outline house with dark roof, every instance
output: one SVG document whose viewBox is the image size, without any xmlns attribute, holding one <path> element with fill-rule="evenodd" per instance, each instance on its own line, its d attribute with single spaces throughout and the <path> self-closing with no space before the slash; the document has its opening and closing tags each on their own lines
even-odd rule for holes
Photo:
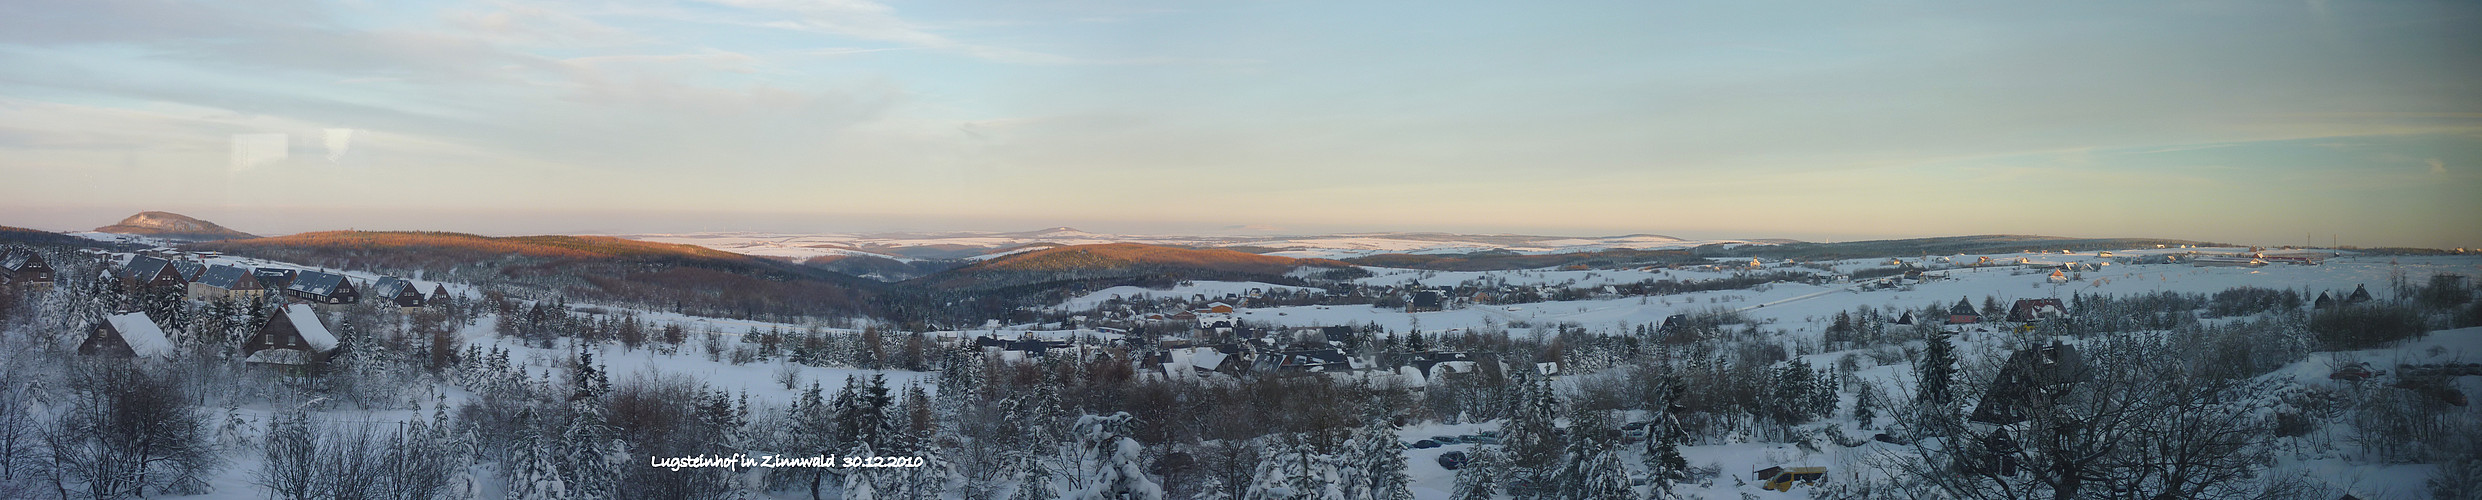
<svg viewBox="0 0 2482 500">
<path fill-rule="evenodd" d="M 1444 309 L 1444 296 L 1441 292 L 1434 290 L 1420 290 L 1412 293 L 1408 299 L 1406 312 L 1417 312 L 1440 311 Z"/>
<path fill-rule="evenodd" d="M 92 356 L 96 355 L 158 359 L 166 359 L 172 355 L 172 345 L 164 331 L 150 318 L 142 312 L 128 312 L 108 316 L 91 327 L 89 334 L 77 347 L 78 354 Z"/>
<path fill-rule="evenodd" d="M 1973 324 L 1981 322 L 1981 317 L 1968 299 L 1960 298 L 1959 302 L 1950 308 L 1947 323 L 1952 325 L 1963 324 Z"/>
<path fill-rule="evenodd" d="M 1300 372 L 1340 372 L 1358 369 L 1349 355 L 1339 349 L 1314 349 L 1285 351 L 1269 356 L 1259 357 L 1255 371 L 1262 373 Z"/>
<path fill-rule="evenodd" d="M 288 287 L 293 279 L 298 275 L 298 270 L 286 268 L 268 267 L 260 267 L 251 271 L 257 281 L 265 288 L 271 290 L 282 290 Z"/>
<path fill-rule="evenodd" d="M 2335 306 L 2335 301 L 2329 293 L 2322 291 L 2313 303 L 2313 309 L 2327 309 Z"/>
<path fill-rule="evenodd" d="M 2054 298 L 2042 298 L 2040 299 L 2018 299 L 2012 305 L 2008 314 L 2007 320 L 2013 322 L 2031 322 L 2043 320 L 2064 319 L 2068 318 L 2068 311 L 2060 299 Z"/>
<path fill-rule="evenodd" d="M 400 278 L 391 276 L 383 277 L 373 284 L 372 291 L 375 297 L 391 302 L 401 308 L 418 308 L 424 306 L 427 299 L 413 282 Z"/>
<path fill-rule="evenodd" d="M 324 324 L 315 311 L 305 304 L 291 304 L 281 310 L 281 314 L 271 319 L 243 343 L 242 349 L 247 363 L 277 368 L 289 375 L 302 376 L 317 374 L 340 344 L 338 339 Z"/>
<path fill-rule="evenodd" d="M 29 286 L 48 286 L 53 282 L 54 276 L 53 270 L 41 254 L 30 250 L 10 252 L 6 257 L 0 257 L 0 285 Z"/>
<path fill-rule="evenodd" d="M 203 273 L 207 267 L 204 263 L 196 261 L 186 260 L 172 260 L 171 264 L 176 272 L 186 281 L 196 281 Z"/>
<path fill-rule="evenodd" d="M 2364 303 L 2373 300 L 2372 296 L 2366 289 L 2365 285 L 2356 285 L 2355 290 L 2348 295 L 2343 301 L 2344 304 L 2349 305 Z"/>
<path fill-rule="evenodd" d="M 302 271 L 283 289 L 286 296 L 320 304 L 350 304 L 358 302 L 360 292 L 349 279 L 343 275 L 316 271 Z"/>
<path fill-rule="evenodd" d="M 146 255 L 136 255 L 119 270 L 116 277 L 131 289 L 135 290 L 165 288 L 173 288 L 177 289 L 186 285 L 187 281 L 167 259 Z"/>
<path fill-rule="evenodd" d="M 2064 395 L 2074 384 L 2092 379 L 2092 373 L 2081 355 L 2074 347 L 2055 341 L 2052 345 L 2023 349 L 2015 352 L 2002 366 L 1968 420 L 1979 423 L 2004 426 L 2021 422 L 2031 417 L 2033 412 Z"/>
<path fill-rule="evenodd" d="M 212 300 L 230 298 L 247 300 L 265 297 L 266 290 L 249 268 L 227 265 L 214 265 L 205 270 L 197 280 L 188 284 L 188 296 L 194 300 Z"/>
</svg>

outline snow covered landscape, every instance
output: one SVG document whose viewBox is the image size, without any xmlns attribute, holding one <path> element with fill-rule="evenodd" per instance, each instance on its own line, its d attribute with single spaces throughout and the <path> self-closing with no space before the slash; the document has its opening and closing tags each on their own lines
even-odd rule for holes
<svg viewBox="0 0 2482 500">
<path fill-rule="evenodd" d="M 12 262 L 39 262 L 49 279 L 12 278 L 6 327 L 10 346 L 0 443 L 26 475 L 6 483 L 24 496 L 55 487 L 100 488 L 117 455 L 66 455 L 60 444 L 85 409 L 151 404 L 80 374 L 184 395 L 155 413 L 180 425 L 147 430 L 184 445 L 136 450 L 130 493 L 177 498 L 330 497 L 352 490 L 396 496 L 481 498 L 654 497 L 1183 498 L 1800 498 L 1971 497 L 2064 491 L 2063 477 L 2094 477 L 2089 488 L 2181 496 L 2420 498 L 2462 496 L 2482 421 L 2469 402 L 2482 388 L 2482 310 L 2467 276 L 2482 275 L 2482 257 L 2445 252 L 2174 247 L 1799 260 L 1722 258 L 1596 267 L 1456 271 L 1362 266 L 1353 275 L 1290 273 L 1260 281 L 1193 279 L 1086 289 L 1005 317 L 918 330 L 885 319 L 704 317 L 633 302 L 591 303 L 499 284 L 411 279 L 411 289 L 432 291 L 418 307 L 372 289 L 405 270 L 332 268 L 182 248 L 181 241 L 79 232 L 97 248 L 11 247 Z M 295 286 L 247 294 L 205 280 L 167 289 L 138 274 L 215 266 L 332 274 L 365 291 L 359 303 L 329 304 Z M 921 461 L 918 468 L 807 467 L 759 462 L 834 455 Z M 2077 430 L 2136 410 L 2140 424 L 2057 442 L 2027 443 L 2000 436 Z M 270 361 L 289 330 L 314 340 L 301 359 Z M 2042 366 L 2078 366 L 2075 377 L 2043 375 Z M 2150 459 L 2159 445 L 2185 459 Z"/>
<path fill-rule="evenodd" d="M 2482 500 L 2482 95 L 2482 1 L 1886 2 L 1406 2 L 1070 0 L 0 0 L 0 500 Z"/>
</svg>

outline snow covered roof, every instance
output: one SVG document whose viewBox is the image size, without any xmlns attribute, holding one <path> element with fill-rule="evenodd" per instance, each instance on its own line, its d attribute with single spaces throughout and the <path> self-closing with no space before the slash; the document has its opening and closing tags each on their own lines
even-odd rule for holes
<svg viewBox="0 0 2482 500">
<path fill-rule="evenodd" d="M 286 317 L 300 333 L 306 343 L 320 353 L 337 348 L 339 341 L 324 325 L 313 310 L 307 304 L 292 304 L 285 308 Z"/>
<path fill-rule="evenodd" d="M 219 264 L 206 269 L 197 281 L 206 285 L 227 290 L 244 289 L 257 289 L 261 288 L 250 269 L 234 266 Z"/>
<path fill-rule="evenodd" d="M 293 291 L 320 296 L 326 296 L 335 294 L 339 288 L 343 287 L 346 279 L 343 275 L 314 271 L 302 271 L 292 280 L 287 289 Z"/>
<path fill-rule="evenodd" d="M 171 267 L 171 262 L 161 258 L 143 255 L 138 255 L 133 257 L 124 268 L 122 277 L 130 280 L 143 282 L 151 281 Z"/>
<path fill-rule="evenodd" d="M 389 276 L 380 278 L 373 286 L 373 293 L 382 298 L 389 299 L 396 299 L 410 292 L 418 297 L 421 293 L 412 282 L 398 277 Z"/>
<path fill-rule="evenodd" d="M 164 331 L 152 320 L 142 312 L 132 312 L 106 317 L 113 329 L 120 334 L 125 342 L 137 356 L 160 358 L 170 356 L 172 347 Z"/>
</svg>

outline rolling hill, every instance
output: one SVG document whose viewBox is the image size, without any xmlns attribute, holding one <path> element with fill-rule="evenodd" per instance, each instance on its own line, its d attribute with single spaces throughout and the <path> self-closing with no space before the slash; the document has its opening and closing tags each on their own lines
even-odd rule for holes
<svg viewBox="0 0 2482 500">
<path fill-rule="evenodd" d="M 147 211 L 130 216 L 113 225 L 96 228 L 96 232 L 137 235 L 185 241 L 208 241 L 255 238 L 259 236 L 233 230 L 211 222 L 175 213 L 156 211 Z"/>
<path fill-rule="evenodd" d="M 882 284 L 777 260 L 741 255 L 690 245 L 657 243 L 596 236 L 539 236 L 493 237 L 459 233 L 333 231 L 190 244 L 188 248 L 318 266 L 556 292 L 577 300 L 612 301 L 727 317 L 869 314 Z"/>
<path fill-rule="evenodd" d="M 1119 278 L 1275 280 L 1298 281 L 1287 277 L 1304 268 L 1319 268 L 1358 271 L 1351 263 L 1327 259 L 1305 259 L 1255 254 L 1223 249 L 1200 249 L 1127 243 L 1053 247 L 1003 256 L 906 283 L 911 285 L 950 290 L 986 289 L 1061 281 Z"/>
</svg>

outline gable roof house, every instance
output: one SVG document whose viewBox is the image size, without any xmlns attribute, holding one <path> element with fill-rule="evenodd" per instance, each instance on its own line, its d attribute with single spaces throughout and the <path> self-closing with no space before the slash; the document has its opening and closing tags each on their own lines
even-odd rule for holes
<svg viewBox="0 0 2482 500">
<path fill-rule="evenodd" d="M 435 286 L 426 299 L 433 300 L 438 300 L 450 296 L 449 292 L 442 283 L 435 283 Z"/>
<path fill-rule="evenodd" d="M 123 266 L 116 276 L 132 289 L 151 289 L 161 287 L 181 287 L 188 282 L 167 259 L 144 255 L 132 256 L 129 263 Z"/>
<path fill-rule="evenodd" d="M 282 315 L 272 318 L 242 344 L 246 362 L 281 367 L 290 374 L 299 376 L 316 373 L 318 367 L 323 366 L 339 345 L 339 341 L 310 307 L 304 304 L 291 304 L 282 309 Z"/>
<path fill-rule="evenodd" d="M 2052 319 L 2064 319 L 2068 317 L 2068 312 L 2061 300 L 2056 298 L 2044 298 L 2042 299 L 2018 299 L 2013 304 L 2008 315 L 2008 321 L 2015 322 L 2028 322 Z"/>
<path fill-rule="evenodd" d="M 29 250 L 11 253 L 0 259 L 0 284 L 25 286 L 34 285 L 50 285 L 53 280 L 53 270 L 40 253 Z"/>
<path fill-rule="evenodd" d="M 197 280 L 188 284 L 188 295 L 195 300 L 208 300 L 226 298 L 256 299 L 265 296 L 266 289 L 249 269 L 231 265 L 216 265 L 205 270 Z"/>
<path fill-rule="evenodd" d="M 410 281 L 391 276 L 381 278 L 372 287 L 373 294 L 378 298 L 389 301 L 402 308 L 416 308 L 423 307 L 427 300 L 423 293 Z"/>
<path fill-rule="evenodd" d="M 2365 285 L 2356 285 L 2355 290 L 2348 295 L 2342 302 L 2348 305 L 2364 303 L 2373 300 L 2372 296 L 2366 289 Z"/>
<path fill-rule="evenodd" d="M 317 271 L 300 271 L 284 290 L 286 296 L 322 304 L 349 304 L 358 302 L 359 292 L 349 279 L 342 275 Z"/>
<path fill-rule="evenodd" d="M 261 267 L 251 271 L 255 278 L 264 288 L 272 290 L 281 290 L 288 287 L 299 271 L 294 269 L 270 267 Z"/>
<path fill-rule="evenodd" d="M 2334 306 L 2335 301 L 2329 293 L 2322 291 L 2313 303 L 2313 309 L 2327 309 Z"/>
<path fill-rule="evenodd" d="M 82 355 L 101 355 L 163 359 L 170 357 L 173 351 L 172 345 L 164 331 L 151 319 L 142 312 L 129 312 L 110 316 L 95 324 L 90 330 L 89 334 L 78 346 L 78 353 Z"/>
<path fill-rule="evenodd" d="M 1435 290 L 1423 290 L 1412 293 L 1407 303 L 1406 312 L 1440 311 L 1444 309 L 1443 300 L 1443 294 Z"/>
<path fill-rule="evenodd" d="M 186 281 L 196 281 L 203 273 L 207 267 L 204 263 L 196 261 L 186 260 L 172 260 L 171 264 L 176 272 Z"/>
<path fill-rule="evenodd" d="M 1959 302 L 1949 310 L 1948 324 L 1970 324 L 1979 323 L 1981 319 L 1980 315 L 1975 309 L 1968 299 L 1961 298 Z"/>
<path fill-rule="evenodd" d="M 2030 417 L 2029 413 L 2049 401 L 2038 401 L 2037 398 L 2056 399 L 2064 395 L 2073 384 L 2091 379 L 2092 375 L 2081 354 L 2073 347 L 2056 341 L 2051 345 L 2020 350 L 2011 355 L 1989 386 L 1980 402 L 1969 417 L 1969 421 L 1994 425 L 2008 425 L 2024 421 Z"/>
</svg>

